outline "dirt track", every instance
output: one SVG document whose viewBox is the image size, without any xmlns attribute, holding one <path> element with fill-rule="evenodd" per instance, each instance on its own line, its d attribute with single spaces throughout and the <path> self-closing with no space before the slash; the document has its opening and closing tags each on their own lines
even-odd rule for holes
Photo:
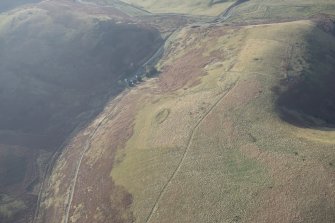
<svg viewBox="0 0 335 223">
<path fill-rule="evenodd" d="M 237 87 L 237 83 L 235 83 L 234 86 L 229 88 L 229 89 L 222 93 L 222 95 L 209 109 L 200 120 L 199 120 L 191 131 L 191 134 L 187 143 L 187 145 L 185 149 L 181 159 L 177 167 L 167 182 L 162 189 L 157 199 L 154 204 L 153 208 L 152 208 L 146 221 L 148 223 L 151 219 L 153 215 L 158 208 L 158 205 L 162 197 L 176 175 L 179 171 L 183 164 L 185 159 L 187 156 L 193 141 L 195 135 L 197 130 L 201 124 L 211 113 L 215 108 L 225 97 L 229 95 L 232 89 L 233 90 L 236 85 Z"/>
</svg>

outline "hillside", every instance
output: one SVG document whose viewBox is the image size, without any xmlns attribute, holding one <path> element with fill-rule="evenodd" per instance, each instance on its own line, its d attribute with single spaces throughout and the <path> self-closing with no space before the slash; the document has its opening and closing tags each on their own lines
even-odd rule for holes
<svg viewBox="0 0 335 223">
<path fill-rule="evenodd" d="M 37 3 L 41 1 L 42 0 L 14 0 L 16 1 L 10 0 L 2 0 L 0 6 L 0 13 L 3 12 L 8 11 L 6 10 L 14 9 L 16 7 L 29 4 L 30 3 Z"/>
<path fill-rule="evenodd" d="M 185 30 L 185 35 L 179 36 L 183 40 L 190 40 L 189 45 L 177 47 L 184 59 L 173 60 L 163 66 L 163 72 L 156 84 L 164 91 L 155 94 L 154 98 L 147 96 L 145 105 L 141 104 L 135 118 L 134 133 L 125 145 L 123 150 L 119 150 L 115 159 L 119 161 L 112 170 L 111 175 L 116 183 L 125 187 L 133 197 L 133 203 L 131 207 L 137 222 L 193 222 L 195 218 L 199 222 L 331 222 L 335 221 L 334 210 L 334 132 L 326 130 L 300 128 L 285 122 L 278 117 L 276 103 L 282 106 L 282 98 L 290 97 L 290 105 L 297 100 L 293 111 L 305 112 L 302 105 L 315 109 L 315 101 L 307 101 L 312 96 L 317 97 L 305 85 L 315 86 L 315 73 L 325 87 L 323 76 L 332 75 L 334 63 L 330 61 L 318 62 L 323 64 L 311 64 L 298 57 L 305 55 L 314 58 L 319 54 L 331 55 L 334 45 L 334 38 L 315 28 L 315 24 L 305 21 L 232 29 Z M 288 88 L 282 62 L 291 41 L 296 44 L 292 64 L 303 63 L 292 72 L 292 85 Z M 313 67 L 313 74 L 306 73 L 307 79 L 300 80 L 297 76 L 308 71 L 307 65 Z M 283 95 L 278 98 L 274 90 L 278 86 L 282 86 Z M 307 40 L 310 38 L 318 44 L 312 50 Z M 186 77 L 185 85 L 180 85 L 179 74 Z M 333 103 L 334 99 L 332 94 L 322 100 Z M 299 99 L 291 92 L 301 92 Z M 207 34 L 207 39 L 201 41 L 203 33 Z M 335 115 L 333 109 L 326 114 Z M 304 54 L 306 48 L 310 50 L 309 54 Z M 177 52 L 172 50 L 172 55 L 177 56 Z M 174 71 L 183 72 L 174 76 Z M 197 69 L 191 66 L 198 64 Z"/>
<path fill-rule="evenodd" d="M 60 152 L 63 144 L 75 130 L 81 128 L 101 111 L 109 97 L 117 94 L 123 89 L 122 80 L 135 72 L 143 62 L 150 57 L 160 47 L 162 40 L 158 31 L 151 27 L 139 24 L 128 24 L 132 20 L 126 17 L 115 20 L 117 13 L 102 19 L 97 16 L 88 16 L 90 12 L 74 13 L 70 12 L 71 4 L 66 7 L 49 3 L 42 3 L 35 7 L 27 7 L 0 15 L 0 104 L 1 108 L 0 121 L 0 222 L 18 222 L 15 216 L 18 211 L 18 218 L 30 219 L 36 202 L 39 185 L 47 165 L 56 151 Z M 26 209 L 28 212 L 27 216 L 19 212 Z"/>
<path fill-rule="evenodd" d="M 334 20 L 328 16 L 316 16 L 313 12 L 326 13 L 335 5 L 329 1 L 319 2 L 311 1 L 307 2 L 267 1 L 269 14 L 252 13 L 256 6 L 260 6 L 257 0 L 240 4 L 222 24 L 211 25 L 205 24 L 189 25 L 177 31 L 167 42 L 164 56 L 157 66 L 161 72 L 159 76 L 126 91 L 110 102 L 103 112 L 84 130 L 76 135 L 62 154 L 51 176 L 41 208 L 45 210 L 43 217 L 50 220 L 62 218 L 62 222 L 255 222 L 319 222 L 330 223 L 335 221 L 334 167 L 335 159 L 333 121 L 334 113 L 334 96 L 332 87 L 335 55 Z M 294 11 L 280 13 L 280 9 L 306 7 L 306 11 Z M 238 26 L 232 24 L 244 22 Z M 250 15 L 241 12 L 249 11 Z"/>
<path fill-rule="evenodd" d="M 3 128 L 0 132 L 0 206 L 0 222 L 67 223 L 136 223 L 207 222 L 258 223 L 335 223 L 335 94 L 333 89 L 335 78 L 335 3 L 331 0 L 281 0 L 215 1 L 116 0 L 58 1 L 51 0 L 0 15 L 1 106 L 0 123 Z"/>
<path fill-rule="evenodd" d="M 211 16 L 215 16 L 221 13 L 227 8 L 234 3 L 234 0 L 223 0 L 219 1 L 215 0 L 183 0 L 185 1 L 171 0 L 125 0 L 121 2 L 127 3 L 136 7 L 138 7 L 153 13 L 176 13 L 196 15 Z M 106 4 L 113 4 L 116 0 L 89 0 L 86 2 L 96 2 Z"/>
</svg>

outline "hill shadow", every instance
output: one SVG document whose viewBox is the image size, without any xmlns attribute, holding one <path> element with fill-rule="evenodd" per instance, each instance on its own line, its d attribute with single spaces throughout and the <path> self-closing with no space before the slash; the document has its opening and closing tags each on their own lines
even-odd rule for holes
<svg viewBox="0 0 335 223">
<path fill-rule="evenodd" d="M 278 97 L 276 103 L 276 109 L 281 119 L 287 122 L 300 127 L 328 130 L 335 128 L 335 48 L 330 45 L 325 39 L 334 41 L 335 36 L 334 21 L 329 22 L 323 19 L 320 21 L 316 21 L 317 26 L 313 29 L 307 37 L 308 49 L 308 56 L 307 61 L 309 65 L 308 68 L 304 69 L 299 76 L 288 77 L 281 81 L 280 85 L 273 89 Z"/>
</svg>

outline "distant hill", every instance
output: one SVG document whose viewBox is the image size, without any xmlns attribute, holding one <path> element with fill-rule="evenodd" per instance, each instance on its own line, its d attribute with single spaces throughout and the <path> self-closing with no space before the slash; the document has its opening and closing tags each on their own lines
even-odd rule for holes
<svg viewBox="0 0 335 223">
<path fill-rule="evenodd" d="M 151 12 L 160 13 L 180 13 L 198 15 L 217 15 L 234 3 L 234 0 L 185 0 L 181 1 L 177 0 L 158 0 L 160 1 L 152 0 L 124 0 L 122 1 L 142 8 Z M 114 0 L 87 0 L 87 1 L 108 3 L 112 3 Z"/>
<path fill-rule="evenodd" d="M 34 3 L 40 2 L 42 0 L 1 0 L 0 3 L 0 13 L 14 8 L 25 4 Z"/>
</svg>

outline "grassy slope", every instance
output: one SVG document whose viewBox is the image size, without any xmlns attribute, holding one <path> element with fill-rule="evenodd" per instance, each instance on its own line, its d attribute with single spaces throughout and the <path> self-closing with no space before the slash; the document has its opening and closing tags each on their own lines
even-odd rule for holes
<svg viewBox="0 0 335 223">
<path fill-rule="evenodd" d="M 158 13 L 178 13 L 198 15 L 203 15 L 214 16 L 219 14 L 229 7 L 233 2 L 233 0 L 226 0 L 216 4 L 210 5 L 211 0 L 191 0 L 181 1 L 175 0 L 171 1 L 167 0 L 162 0 L 158 1 L 154 0 L 121 0 L 124 2 L 135 5 L 135 6 L 140 7 L 151 12 Z M 115 1 L 113 0 L 100 0 L 98 1 L 103 1 L 107 3 Z"/>
<path fill-rule="evenodd" d="M 311 35 L 316 41 L 320 50 L 329 47 L 335 48 L 334 37 L 329 43 L 329 37 L 308 21 L 240 28 L 216 39 L 208 38 L 198 42 L 202 33 L 182 36 L 180 41 L 187 39 L 197 47 L 209 50 L 220 49 L 220 56 L 211 64 L 205 67 L 209 74 L 203 78 L 201 84 L 192 88 L 159 95 L 150 101 L 142 105 L 136 116 L 134 135 L 128 142 L 124 153 L 119 155 L 124 158 L 112 173 L 114 180 L 125 187 L 134 197 L 133 210 L 137 222 L 145 222 L 152 208 L 156 206 L 150 222 L 192 222 L 196 219 L 200 222 L 299 222 L 330 222 L 335 221 L 334 210 L 334 183 L 332 177 L 335 153 L 333 146 L 334 132 L 325 132 L 317 130 L 297 128 L 280 120 L 276 112 L 275 96 L 272 90 L 285 77 L 282 67 L 283 59 L 290 44 L 295 43 L 299 45 L 293 60 L 306 56 L 307 37 Z M 206 112 L 231 85 L 235 86 L 225 98 L 206 116 Z M 163 110 L 169 110 L 169 115 L 162 124 L 156 122 Z M 187 54 L 186 50 L 177 48 L 170 56 L 178 53 Z M 192 131 L 197 122 L 205 114 L 205 119 Z M 295 72 L 299 74 L 299 69 L 308 69 L 299 66 Z M 173 66 L 176 61 L 172 60 L 169 64 Z M 312 57 L 318 52 L 310 52 Z M 194 134 L 189 144 L 189 136 Z M 319 67 L 319 72 L 326 68 Z M 154 205 L 158 198 L 158 206 Z M 205 51 L 203 55 L 210 54 Z"/>
<path fill-rule="evenodd" d="M 287 1 L 283 0 L 276 1 L 270 0 L 250 0 L 239 6 L 231 18 L 229 18 L 229 21 L 234 22 L 240 22 L 244 23 L 245 21 L 254 22 L 286 20 L 295 20 L 300 19 L 307 18 L 311 17 L 320 13 L 335 14 L 335 7 L 332 0 L 323 0 L 319 1 L 309 0 L 306 1 L 298 0 Z"/>
</svg>

